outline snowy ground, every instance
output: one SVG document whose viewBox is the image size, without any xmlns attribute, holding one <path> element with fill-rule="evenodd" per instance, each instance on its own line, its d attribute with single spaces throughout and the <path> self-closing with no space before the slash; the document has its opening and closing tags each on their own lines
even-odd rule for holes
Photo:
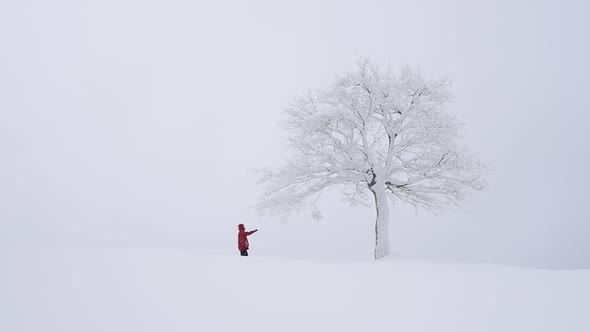
<svg viewBox="0 0 590 332">
<path fill-rule="evenodd" d="M 107 249 L 76 247 L 20 249 L 5 250 L 0 256 L 3 264 L 0 279 L 0 331 L 61 332 L 104 331 L 273 331 L 496 331 L 500 332 L 517 331 L 590 331 L 590 270 L 550 271 L 486 265 L 408 261 L 390 258 L 379 261 L 321 262 L 216 255 L 204 255 L 187 252 L 146 249 Z"/>
</svg>

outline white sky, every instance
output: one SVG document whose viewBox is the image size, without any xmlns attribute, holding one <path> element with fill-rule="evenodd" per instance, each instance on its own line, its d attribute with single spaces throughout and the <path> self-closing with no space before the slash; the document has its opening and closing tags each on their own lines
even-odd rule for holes
<svg viewBox="0 0 590 332">
<path fill-rule="evenodd" d="M 335 74 L 352 68 L 360 55 L 382 64 L 419 66 L 427 76 L 450 75 L 456 100 L 451 109 L 465 124 L 463 135 L 476 154 L 490 166 L 489 189 L 465 206 L 466 211 L 434 216 L 398 204 L 392 213 L 392 247 L 397 255 L 429 259 L 467 260 L 546 267 L 590 268 L 590 214 L 584 204 L 587 197 L 590 142 L 584 134 L 588 127 L 589 27 L 585 16 L 590 6 L 583 1 L 295 1 L 286 4 L 275 1 L 174 1 L 140 0 L 58 1 L 1 2 L 0 13 L 0 240 L 3 244 L 64 243 L 183 247 L 197 251 L 235 253 L 236 223 L 262 229 L 251 242 L 258 255 L 327 258 L 371 258 L 372 251 L 373 210 L 346 208 L 329 195 L 319 202 L 325 217 L 318 225 L 307 215 L 296 216 L 288 225 L 263 222 L 251 209 L 259 192 L 251 169 L 278 164 L 286 154 L 283 131 L 279 127 L 282 109 L 299 93 L 328 84 Z"/>
</svg>

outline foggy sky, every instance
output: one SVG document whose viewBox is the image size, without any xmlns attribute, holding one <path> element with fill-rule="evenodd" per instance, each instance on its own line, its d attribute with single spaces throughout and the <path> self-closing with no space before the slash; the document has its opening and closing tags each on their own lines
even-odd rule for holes
<svg viewBox="0 0 590 332">
<path fill-rule="evenodd" d="M 336 190 L 318 202 L 325 218 L 316 224 L 307 213 L 292 218 L 286 225 L 272 218 L 261 219 L 251 208 L 260 192 L 253 169 L 278 165 L 287 154 L 284 131 L 279 127 L 283 110 L 297 94 L 326 85 L 339 73 L 354 68 L 357 57 L 367 57 L 380 64 L 419 66 L 426 77 L 449 76 L 455 98 L 449 109 L 464 125 L 462 135 L 475 154 L 488 165 L 488 190 L 476 195 L 460 210 L 437 216 L 397 203 L 391 213 L 391 238 L 394 255 L 407 258 L 461 260 L 553 268 L 590 268 L 590 214 L 586 205 L 590 143 L 585 134 L 588 127 L 588 60 L 586 5 L 583 1 L 300 1 L 281 3 L 274 1 L 57 1 L 3 2 L 0 7 L 0 237 L 3 247 L 58 244 L 165 247 L 211 253 L 235 254 L 237 223 L 262 230 L 251 239 L 253 253 L 262 256 L 327 259 L 371 259 L 373 247 L 374 211 L 370 208 L 348 208 L 339 203 Z"/>
</svg>

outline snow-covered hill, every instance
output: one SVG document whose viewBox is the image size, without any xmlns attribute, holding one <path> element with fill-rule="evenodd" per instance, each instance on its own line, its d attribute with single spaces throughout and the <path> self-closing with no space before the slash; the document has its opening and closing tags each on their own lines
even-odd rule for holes
<svg viewBox="0 0 590 332">
<path fill-rule="evenodd" d="M 124 332 L 173 331 L 405 331 L 496 331 L 501 332 L 590 331 L 590 270 L 564 271 L 548 271 L 485 265 L 407 261 L 390 258 L 378 261 L 334 262 L 319 262 L 201 254 L 150 249 L 106 249 L 75 247 L 62 248 L 10 249 L 2 252 L 2 272 L 0 276 L 0 331 L 61 332 L 120 331 Z"/>
</svg>

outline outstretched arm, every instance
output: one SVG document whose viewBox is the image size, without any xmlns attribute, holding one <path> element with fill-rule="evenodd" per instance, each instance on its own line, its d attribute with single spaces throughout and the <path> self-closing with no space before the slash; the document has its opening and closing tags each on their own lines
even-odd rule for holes
<svg viewBox="0 0 590 332">
<path fill-rule="evenodd" d="M 257 229 L 254 230 L 249 232 L 245 232 L 245 235 L 248 236 L 258 231 Z"/>
</svg>

